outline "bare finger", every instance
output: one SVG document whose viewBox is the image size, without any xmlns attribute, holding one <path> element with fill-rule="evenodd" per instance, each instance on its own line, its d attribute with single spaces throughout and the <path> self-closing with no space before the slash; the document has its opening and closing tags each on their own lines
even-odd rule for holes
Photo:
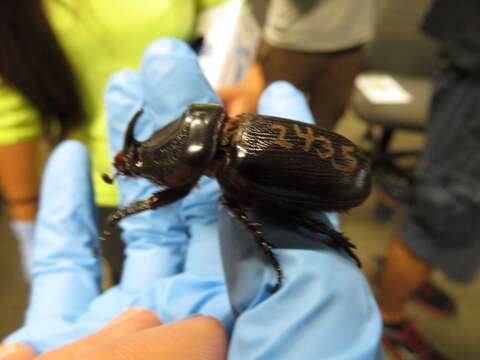
<svg viewBox="0 0 480 360">
<path fill-rule="evenodd" d="M 95 348 L 79 356 L 76 360 L 115 360 L 120 358 L 126 360 L 145 360 L 164 359 L 187 360 L 225 360 L 227 355 L 227 339 L 226 334 L 220 322 L 213 317 L 203 316 L 195 316 L 176 322 L 142 331 Z"/>
<path fill-rule="evenodd" d="M 80 353 L 97 346 L 140 331 L 160 325 L 160 321 L 154 313 L 148 310 L 140 308 L 131 308 L 114 319 L 102 329 L 95 333 L 72 343 L 46 353 L 34 359 L 37 360 L 70 360 Z"/>
</svg>

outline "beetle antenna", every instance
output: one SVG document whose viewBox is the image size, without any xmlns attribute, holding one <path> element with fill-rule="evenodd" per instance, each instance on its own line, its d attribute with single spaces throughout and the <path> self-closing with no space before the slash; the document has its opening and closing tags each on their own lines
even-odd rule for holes
<svg viewBox="0 0 480 360">
<path fill-rule="evenodd" d="M 101 175 L 104 182 L 108 184 L 113 184 L 113 183 L 115 179 L 118 175 L 118 173 L 115 173 L 112 178 L 107 174 L 106 173 L 102 173 L 102 175 Z"/>
</svg>

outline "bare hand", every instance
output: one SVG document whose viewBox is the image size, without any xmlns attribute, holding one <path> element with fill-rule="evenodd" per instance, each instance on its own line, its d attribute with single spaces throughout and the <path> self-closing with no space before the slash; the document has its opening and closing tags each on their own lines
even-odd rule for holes
<svg viewBox="0 0 480 360">
<path fill-rule="evenodd" d="M 106 360 L 119 358 L 133 360 L 167 359 L 178 360 L 226 360 L 227 346 L 227 338 L 221 323 L 212 317 L 204 316 L 193 316 L 164 326 L 153 312 L 139 308 L 133 308 L 118 316 L 98 332 L 67 345 L 36 357 L 34 351 L 26 345 L 20 344 L 6 344 L 0 345 L 0 360 L 72 360 Z"/>
</svg>

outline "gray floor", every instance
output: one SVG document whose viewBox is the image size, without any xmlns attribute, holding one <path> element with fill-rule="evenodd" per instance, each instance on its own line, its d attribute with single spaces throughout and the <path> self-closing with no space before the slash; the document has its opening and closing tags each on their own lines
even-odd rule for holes
<svg viewBox="0 0 480 360">
<path fill-rule="evenodd" d="M 413 304 L 409 307 L 409 311 L 424 335 L 428 339 L 452 359 L 459 360 L 480 360 L 480 354 L 480 296 L 480 277 L 473 283 L 467 286 L 462 286 L 451 283 L 440 274 L 435 272 L 434 281 L 448 291 L 455 299 L 458 305 L 459 311 L 458 315 L 446 318 L 429 315 Z M 0 279 L 2 292 L 0 298 L 0 339 L 15 329 L 21 324 L 23 311 L 27 301 L 27 288 L 23 282 L 19 266 L 18 255 L 14 241 L 8 229 L 7 220 L 4 215 L 0 217 L 0 226 L 2 237 L 0 244 Z M 358 253 L 366 265 L 373 256 L 383 254 L 390 239 L 394 235 L 398 219 L 397 213 L 391 221 L 384 223 L 376 220 L 372 212 L 377 195 L 375 190 L 366 203 L 342 216 L 342 230 L 358 245 Z M 344 118 L 337 130 L 355 141 L 360 141 L 360 136 L 364 130 L 363 124 L 349 113 Z M 422 143 L 422 136 L 406 134 L 397 138 L 396 143 L 399 147 Z"/>
</svg>

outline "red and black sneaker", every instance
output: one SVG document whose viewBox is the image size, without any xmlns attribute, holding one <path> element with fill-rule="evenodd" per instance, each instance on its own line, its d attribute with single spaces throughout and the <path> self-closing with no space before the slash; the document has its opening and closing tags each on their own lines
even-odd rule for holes
<svg viewBox="0 0 480 360">
<path fill-rule="evenodd" d="M 456 314 L 457 309 L 454 300 L 443 290 L 429 281 L 425 281 L 416 291 L 412 299 L 415 303 L 427 311 L 434 315 L 448 316 Z M 378 284 L 378 279 L 384 265 L 384 257 L 375 257 L 373 264 L 373 268 L 369 271 L 371 275 L 371 280 L 377 284 Z"/>
<path fill-rule="evenodd" d="M 413 299 L 416 304 L 420 306 L 425 310 L 435 315 L 447 316 L 454 315 L 457 311 L 454 300 L 443 290 L 433 284 L 433 283 L 426 281 L 418 288 L 414 295 Z"/>
<path fill-rule="evenodd" d="M 386 351 L 397 360 L 448 360 L 448 358 L 441 354 L 430 346 L 418 333 L 415 327 L 411 321 L 407 320 L 402 323 L 396 324 L 384 324 L 382 342 Z"/>
</svg>

